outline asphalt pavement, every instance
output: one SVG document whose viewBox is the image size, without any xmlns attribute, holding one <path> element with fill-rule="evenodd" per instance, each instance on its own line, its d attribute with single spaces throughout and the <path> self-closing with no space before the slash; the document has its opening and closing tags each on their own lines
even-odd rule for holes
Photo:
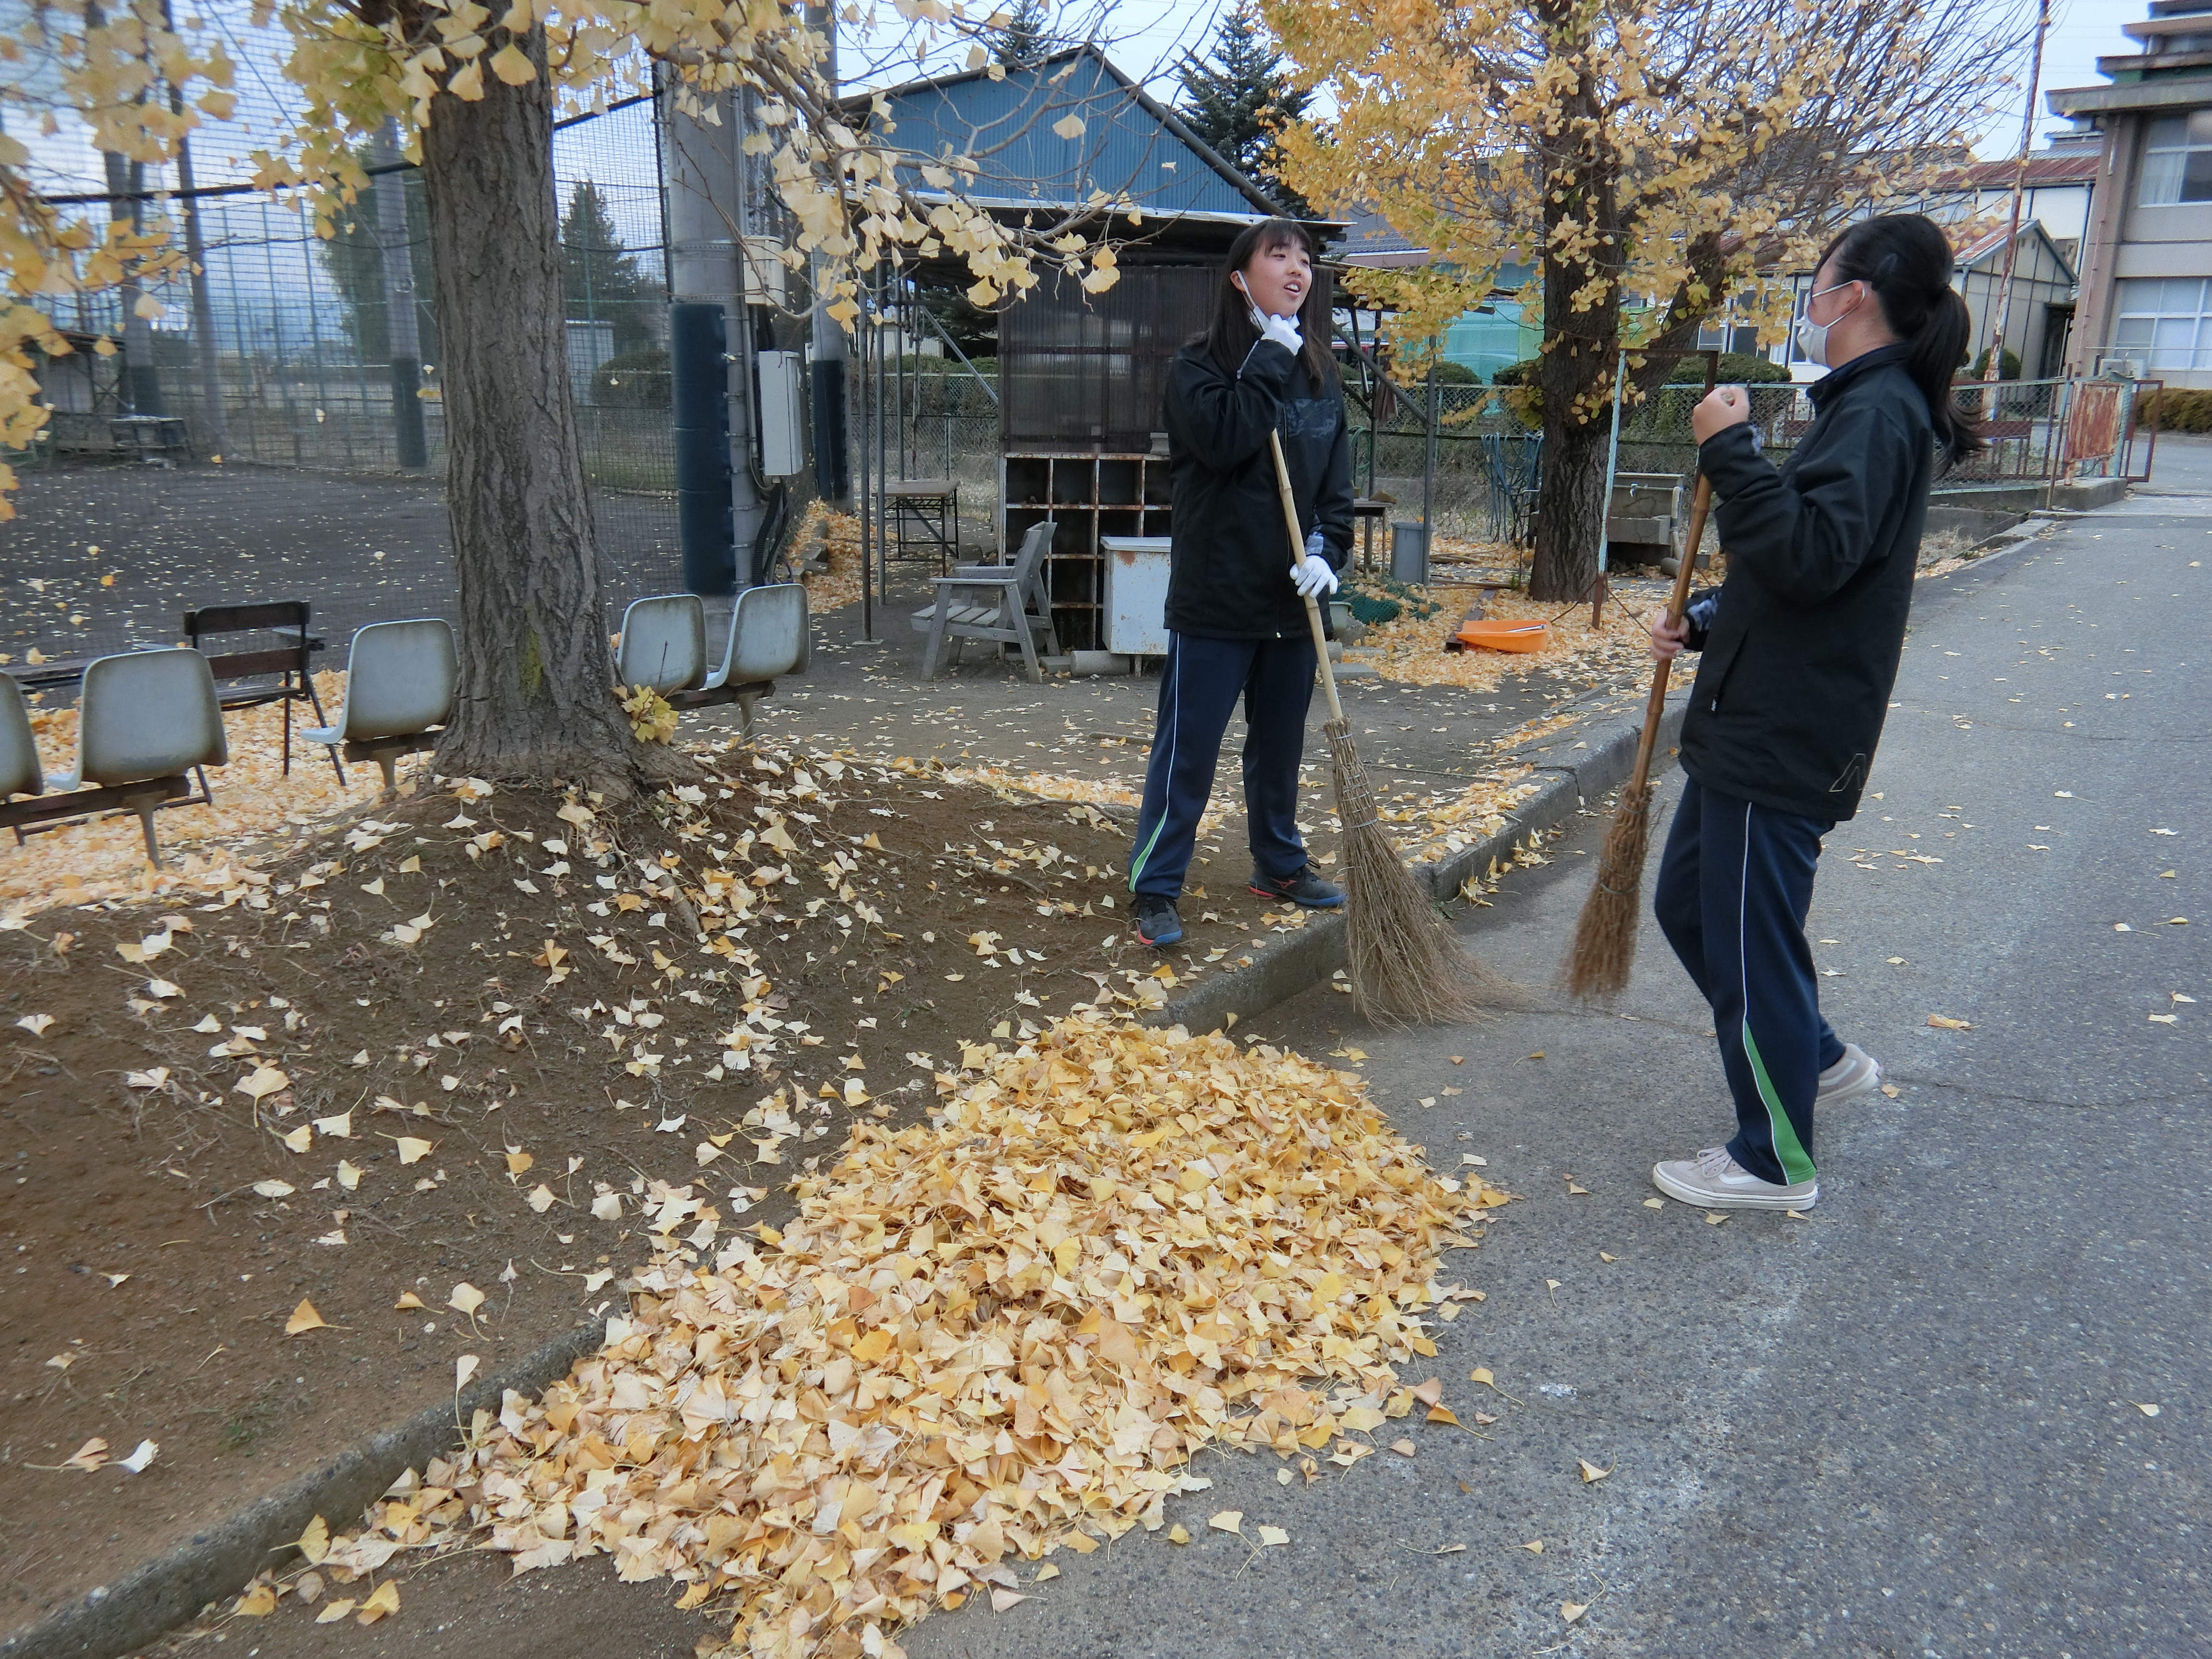
<svg viewBox="0 0 2212 1659">
<path fill-rule="evenodd" d="M 2212 799 L 2206 696 L 2212 637 L 2212 498 L 2143 497 L 1918 589 L 1906 659 L 1864 813 L 1829 836 L 1810 926 L 1831 1019 L 1886 1062 L 1897 1091 L 1837 1107 L 1816 1130 L 1822 1198 L 1806 1219 L 1650 1204 L 1650 1164 L 1724 1139 L 1730 1121 L 1705 1008 L 1648 924 L 1630 992 L 1612 1014 L 1551 1006 L 1476 1030 L 1377 1033 L 1322 990 L 1254 1023 L 1313 1052 L 1356 1047 L 1381 1101 L 1446 1170 L 1471 1155 L 1522 1197 L 1445 1273 L 1488 1293 L 1438 1334 L 1444 1401 L 1480 1432 L 1418 1424 L 1412 1458 L 1382 1453 L 1310 1484 L 1272 1456 L 1206 1459 L 1214 1488 L 1172 1505 L 1193 1543 L 1137 1534 L 1063 1569 L 1015 1608 L 932 1619 L 905 1638 L 914 1659 L 1180 1656 L 1832 1655 L 2179 1659 L 2212 1652 L 2212 1591 L 2205 1583 L 2212 1188 L 2203 1150 L 2212 1066 Z M 1596 819 L 1478 916 L 1468 944 L 1527 985 L 1547 981 L 1585 891 Z M 1288 1547 L 1254 1549 L 1261 1522 L 1288 1530 Z M 1242 1537 L 1206 1527 L 1225 1509 L 1243 1512 Z"/>
</svg>

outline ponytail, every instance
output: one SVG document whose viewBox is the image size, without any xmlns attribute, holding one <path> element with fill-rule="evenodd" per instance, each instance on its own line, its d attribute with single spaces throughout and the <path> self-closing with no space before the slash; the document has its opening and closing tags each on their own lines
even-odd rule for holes
<svg viewBox="0 0 2212 1659">
<path fill-rule="evenodd" d="M 1888 215 L 1853 223 L 1832 241 L 1815 268 L 1832 266 L 1833 282 L 1865 281 L 1874 293 L 1891 331 L 1906 347 L 1905 369 L 1923 394 L 1945 469 L 1960 464 L 1985 447 L 1977 421 L 1955 401 L 1952 386 L 1958 370 L 1966 362 L 1972 330 L 1966 301 L 1950 285 L 1954 268 L 1951 251 L 1943 233 L 1932 221 L 1920 215 Z"/>
</svg>

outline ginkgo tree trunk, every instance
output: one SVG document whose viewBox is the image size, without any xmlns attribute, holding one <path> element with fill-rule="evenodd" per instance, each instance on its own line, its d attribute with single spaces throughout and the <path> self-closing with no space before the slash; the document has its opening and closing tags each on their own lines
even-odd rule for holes
<svg viewBox="0 0 2212 1659">
<path fill-rule="evenodd" d="M 438 757 L 442 770 L 488 777 L 563 777 L 618 793 L 672 768 L 668 749 L 639 742 L 611 690 L 615 676 L 568 369 L 552 137 L 553 109 L 541 29 L 517 42 L 532 73 L 484 76 L 473 101 L 444 91 L 434 98 L 420 142 L 442 342 L 441 375 L 448 453 L 447 501 L 460 606 L 460 679 L 456 708 Z"/>
</svg>

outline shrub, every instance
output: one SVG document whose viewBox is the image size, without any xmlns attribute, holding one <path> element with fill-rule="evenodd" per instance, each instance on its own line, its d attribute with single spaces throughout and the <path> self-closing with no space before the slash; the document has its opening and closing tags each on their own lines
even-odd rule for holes
<svg viewBox="0 0 2212 1659">
<path fill-rule="evenodd" d="M 1784 384 L 1792 378 L 1788 368 L 1756 354 L 1722 353 L 1718 360 L 1715 384 L 1719 385 L 1751 384 Z M 1669 375 L 1669 384 L 1703 383 L 1705 377 L 1705 358 L 1698 356 L 1681 359 Z"/>
<path fill-rule="evenodd" d="M 606 360 L 592 374 L 591 388 L 592 403 L 599 406 L 646 409 L 667 409 L 672 406 L 670 355 L 664 349 L 654 349 L 617 356 Z"/>
<path fill-rule="evenodd" d="M 2005 380 L 2016 380 L 2021 378 L 2021 363 L 2016 354 L 2008 349 L 2003 351 L 1999 378 Z M 1985 375 L 1989 364 L 1989 349 L 1985 348 L 1974 360 L 1970 373 L 1970 378 L 1979 380 Z"/>
<path fill-rule="evenodd" d="M 2162 387 L 2146 393 L 2137 414 L 2138 422 L 2170 432 L 2191 433 L 2212 432 L 2212 390 Z"/>
</svg>

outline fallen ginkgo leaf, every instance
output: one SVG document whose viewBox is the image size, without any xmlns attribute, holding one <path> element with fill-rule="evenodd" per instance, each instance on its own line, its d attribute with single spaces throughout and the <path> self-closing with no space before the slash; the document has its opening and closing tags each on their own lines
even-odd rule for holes
<svg viewBox="0 0 2212 1659">
<path fill-rule="evenodd" d="M 289 1086 L 290 1080 L 287 1073 L 281 1069 L 270 1066 L 261 1066 L 236 1084 L 234 1087 L 258 1103 L 260 1100 Z"/>
<path fill-rule="evenodd" d="M 1579 1620 L 1588 1610 L 1588 1604 L 1577 1603 L 1571 1601 L 1565 1601 L 1560 1605 L 1560 1613 L 1565 1622 L 1572 1624 Z"/>
<path fill-rule="evenodd" d="M 273 1586 L 264 1583 L 258 1583 L 239 1598 L 232 1610 L 234 1615 L 259 1618 L 273 1613 L 278 1604 Z"/>
<path fill-rule="evenodd" d="M 356 1623 L 365 1626 L 371 1625 L 386 1617 L 397 1613 L 400 1606 L 398 1588 L 396 1580 L 386 1579 L 362 1602 L 356 1617 Z"/>
<path fill-rule="evenodd" d="M 447 1304 L 466 1316 L 472 1316 L 483 1304 L 486 1299 L 485 1294 L 469 1282 L 462 1281 L 455 1285 L 449 1296 Z"/>
<path fill-rule="evenodd" d="M 317 1329 L 327 1328 L 326 1322 L 308 1299 L 303 1298 L 293 1311 L 283 1329 L 286 1335 L 296 1335 Z"/>
<path fill-rule="evenodd" d="M 143 1439 L 129 1455 L 118 1461 L 118 1466 L 134 1474 L 143 1473 L 154 1461 L 159 1449 L 157 1443 L 149 1438 Z"/>
<path fill-rule="evenodd" d="M 1578 1466 L 1581 1477 L 1585 1484 L 1593 1484 L 1607 1477 L 1613 1471 L 1610 1468 L 1601 1468 L 1596 1466 L 1585 1458 L 1578 1458 Z"/>
<path fill-rule="evenodd" d="M 1029 1598 L 1024 1594 L 994 1587 L 991 1592 L 991 1604 L 994 1612 L 1003 1613 Z"/>
<path fill-rule="evenodd" d="M 1225 1510 L 1216 1513 L 1209 1518 L 1208 1525 L 1210 1528 L 1234 1534 L 1240 1534 L 1243 1512 L 1235 1510 Z"/>
<path fill-rule="evenodd" d="M 353 1612 L 358 1602 L 353 1598 L 341 1598 L 326 1602 L 316 1615 L 315 1622 L 319 1625 L 339 1621 Z"/>
<path fill-rule="evenodd" d="M 1540 1556 L 1543 1553 L 1545 1547 L 1544 1540 L 1538 1539 L 1514 1547 Z"/>
<path fill-rule="evenodd" d="M 109 1443 L 102 1437 L 92 1437 L 64 1462 L 64 1467 L 78 1468 L 89 1472 L 97 1470 L 108 1462 Z"/>
<path fill-rule="evenodd" d="M 1956 1030 L 1962 1030 L 1972 1029 L 1971 1023 L 1937 1014 L 1931 1013 L 1927 1019 L 1928 1026 L 1934 1029 Z"/>
<path fill-rule="evenodd" d="M 319 1565 L 328 1553 L 329 1535 L 327 1523 L 320 1515 L 316 1515 L 311 1520 L 295 1545 L 311 1565 Z"/>
</svg>

